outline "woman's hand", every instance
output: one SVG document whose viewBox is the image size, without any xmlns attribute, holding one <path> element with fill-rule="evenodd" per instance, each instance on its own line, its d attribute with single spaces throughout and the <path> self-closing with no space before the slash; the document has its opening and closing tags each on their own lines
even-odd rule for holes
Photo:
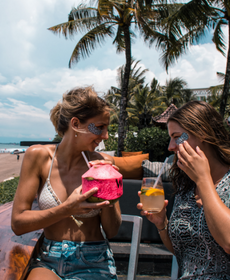
<svg viewBox="0 0 230 280">
<path fill-rule="evenodd" d="M 141 215 L 146 217 L 149 221 L 155 224 L 158 229 L 160 229 L 164 228 L 167 222 L 166 211 L 166 207 L 168 204 L 168 200 L 165 200 L 164 202 L 164 206 L 161 212 L 153 214 L 154 213 L 150 213 L 147 211 L 145 211 L 144 212 L 142 203 L 138 203 L 137 206 L 138 209 L 141 210 Z M 139 190 L 138 194 L 140 197 L 141 192 Z"/>
<path fill-rule="evenodd" d="M 184 141 L 184 143 L 179 145 L 179 151 L 177 152 L 178 160 L 177 164 L 179 168 L 185 172 L 190 178 L 192 180 L 197 184 L 198 182 L 203 180 L 204 181 L 206 180 L 207 176 L 211 176 L 210 171 L 209 163 L 203 151 L 197 146 L 195 150 L 191 147 L 187 141 Z"/>
<path fill-rule="evenodd" d="M 65 208 L 66 207 L 69 214 L 69 215 L 73 215 L 84 214 L 89 212 L 93 210 L 91 209 L 100 209 L 106 207 L 107 207 L 111 204 L 110 203 L 109 201 L 105 201 L 98 203 L 90 203 L 86 201 L 87 199 L 98 191 L 98 188 L 94 188 L 83 194 L 82 193 L 82 188 L 81 186 L 77 188 L 76 188 L 63 204 L 65 204 Z"/>
<path fill-rule="evenodd" d="M 119 170 L 119 169 L 116 165 L 112 165 L 114 164 L 110 161 L 108 160 L 93 160 L 95 161 L 90 161 L 89 163 L 91 167 L 95 165 L 108 165 L 108 164 L 112 166 L 114 169 Z"/>
<path fill-rule="evenodd" d="M 159 233 L 162 241 L 168 250 L 174 254 L 174 249 L 173 249 L 171 241 L 168 235 L 167 228 L 168 220 L 166 214 L 166 207 L 168 204 L 168 200 L 165 200 L 164 202 L 164 206 L 161 212 L 155 214 L 151 213 L 148 213 L 148 211 L 145 211 L 144 212 L 142 203 L 138 203 L 137 206 L 138 209 L 141 210 L 141 215 L 146 217 L 150 222 L 154 223 L 157 228 L 160 232 Z M 138 194 L 140 197 L 141 192 L 139 190 Z"/>
</svg>

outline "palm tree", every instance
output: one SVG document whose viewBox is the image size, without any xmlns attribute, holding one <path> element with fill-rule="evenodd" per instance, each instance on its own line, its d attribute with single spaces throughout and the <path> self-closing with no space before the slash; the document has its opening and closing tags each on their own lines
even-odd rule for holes
<svg viewBox="0 0 230 280">
<path fill-rule="evenodd" d="M 199 40 L 206 35 L 209 30 L 213 29 L 213 36 L 212 40 L 215 45 L 217 50 L 220 51 L 225 57 L 226 44 L 224 36 L 222 29 L 224 26 L 228 26 L 228 44 L 226 69 L 224 86 L 222 96 L 221 94 L 219 113 L 224 117 L 225 110 L 229 94 L 230 70 L 230 6 L 228 1 L 220 0 L 192 0 L 182 6 L 173 14 L 168 18 L 168 23 L 174 31 L 175 36 L 176 40 L 181 48 L 178 48 L 178 58 L 181 53 L 185 53 L 189 46 L 190 45 L 199 43 Z"/>
<path fill-rule="evenodd" d="M 131 59 L 131 68 L 130 73 L 127 100 L 126 114 L 125 121 L 127 127 L 129 124 L 129 114 L 128 109 L 130 106 L 130 101 L 137 88 L 142 88 L 144 84 L 145 80 L 144 74 L 149 70 L 147 69 L 142 69 L 140 65 L 139 67 L 140 60 L 135 61 L 134 59 Z M 115 122 L 119 123 L 119 118 L 118 118 L 120 110 L 120 106 L 119 101 L 121 97 L 122 86 L 124 78 L 125 65 L 124 65 L 120 67 L 119 68 L 117 72 L 117 80 L 118 86 L 116 87 L 112 86 L 111 88 L 104 97 L 104 98 L 111 106 L 113 108 L 111 116 L 111 123 Z"/>
<path fill-rule="evenodd" d="M 166 84 L 165 86 L 161 86 L 161 89 L 158 96 L 156 96 L 156 100 L 161 103 L 160 104 L 159 106 L 162 110 L 163 111 L 173 103 L 175 106 L 179 107 L 190 100 L 194 100 L 195 96 L 193 95 L 191 90 L 186 88 L 187 86 L 187 82 L 182 79 L 177 77 L 173 79 L 166 80 Z"/>
<path fill-rule="evenodd" d="M 111 109 L 110 116 L 110 123 L 113 124 L 118 124 L 119 122 L 119 115 L 120 109 L 119 111 L 120 98 L 120 94 L 115 87 L 110 87 L 112 88 L 108 90 L 107 94 L 103 97 L 107 103 L 109 103 L 112 110 Z"/>
<path fill-rule="evenodd" d="M 218 111 L 220 111 L 220 107 L 221 101 L 224 85 L 224 83 L 219 85 L 210 87 L 209 90 L 211 94 L 208 96 L 207 101 L 209 103 Z M 224 118 L 228 118 L 229 117 L 230 109 L 230 95 L 229 93 L 227 100 L 225 109 Z M 225 81 L 225 74 L 221 72 L 218 72 L 216 73 L 221 83 Z"/>
<path fill-rule="evenodd" d="M 196 95 L 192 93 L 194 92 L 190 89 L 185 88 L 185 90 L 184 88 L 181 94 L 181 98 L 182 102 L 181 106 L 182 105 L 190 101 L 195 100 L 197 99 Z"/>
<path fill-rule="evenodd" d="M 150 47 L 156 40 L 158 49 L 160 46 L 164 51 L 168 48 L 172 48 L 167 58 L 174 55 L 176 49 L 172 47 L 175 40 L 170 43 L 171 37 L 169 32 L 163 34 L 162 31 L 165 31 L 162 28 L 158 29 L 162 22 L 162 15 L 161 10 L 162 5 L 155 5 L 154 1 L 132 0 L 96 0 L 94 6 L 90 7 L 84 4 L 80 4 L 77 8 L 74 8 L 70 11 L 67 22 L 48 28 L 55 33 L 63 34 L 66 38 L 71 37 L 76 33 L 81 32 L 86 32 L 76 45 L 69 61 L 69 68 L 74 62 L 78 62 L 81 57 L 89 56 L 96 46 L 104 43 L 107 37 L 114 38 L 113 43 L 116 47 L 118 53 L 125 51 L 125 55 L 126 61 L 124 69 L 124 76 L 121 91 L 120 108 L 118 134 L 118 155 L 119 157 L 124 147 L 125 125 L 127 101 L 131 62 L 131 40 L 137 37 L 131 27 L 138 29 L 145 42 L 149 42 Z M 166 70 L 170 63 L 167 61 Z"/>
<path fill-rule="evenodd" d="M 214 86 L 209 88 L 211 94 L 207 97 L 207 102 L 211 105 L 217 110 L 221 109 L 220 108 L 221 97 L 220 93 L 223 89 L 223 85 L 217 85 L 219 86 Z"/>
<path fill-rule="evenodd" d="M 154 105 L 155 101 L 153 93 L 147 84 L 145 87 L 141 88 L 141 87 L 137 88 L 132 97 L 130 101 L 130 105 L 127 109 L 129 116 L 130 119 L 134 121 L 138 121 L 139 129 L 139 130 L 145 127 L 149 127 L 154 110 L 155 110 Z"/>
</svg>

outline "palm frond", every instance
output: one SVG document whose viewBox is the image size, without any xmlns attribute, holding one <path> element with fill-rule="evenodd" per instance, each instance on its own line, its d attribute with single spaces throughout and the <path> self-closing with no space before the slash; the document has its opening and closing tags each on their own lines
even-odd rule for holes
<svg viewBox="0 0 230 280">
<path fill-rule="evenodd" d="M 96 9 L 95 8 L 87 7 L 82 4 L 77 7 L 78 8 L 73 8 L 69 14 L 68 17 L 68 22 L 65 22 L 49 28 L 47 29 L 49 30 L 56 34 L 63 34 L 66 39 L 69 37 L 73 37 L 75 33 L 81 32 L 85 32 L 85 31 L 95 27 L 96 26 L 101 23 L 101 19 L 98 17 L 98 13 Z"/>
<path fill-rule="evenodd" d="M 225 79 L 225 74 L 221 72 L 218 72 L 216 73 L 218 78 L 219 78 L 220 81 L 224 81 Z"/>
<path fill-rule="evenodd" d="M 105 37 L 110 36 L 108 37 L 112 37 L 114 34 L 114 29 L 113 25 L 107 26 L 107 23 L 106 23 L 98 26 L 97 26 L 84 35 L 79 41 L 75 47 L 75 48 L 72 54 L 69 63 L 69 67 L 71 68 L 72 63 L 77 63 L 81 57 L 85 58 L 87 55 L 88 57 L 98 44 L 100 45 L 104 43 Z"/>
<path fill-rule="evenodd" d="M 226 43 L 224 39 L 224 35 L 221 28 L 223 25 L 227 25 L 226 24 L 225 20 L 221 19 L 221 21 L 220 19 L 216 25 L 216 28 L 215 28 L 212 40 L 215 44 L 218 51 L 220 51 L 220 52 L 224 57 L 225 55 L 226 46 L 225 43 Z"/>
<path fill-rule="evenodd" d="M 125 42 L 124 33 L 122 27 L 119 25 L 117 29 L 116 36 L 113 42 L 113 44 L 115 44 L 116 45 L 117 53 L 123 52 L 125 49 Z"/>
<path fill-rule="evenodd" d="M 98 5 L 97 7 L 100 15 L 103 16 L 108 16 L 108 17 L 113 14 L 113 3 L 112 5 L 111 1 L 105 0 L 98 0 Z"/>
</svg>

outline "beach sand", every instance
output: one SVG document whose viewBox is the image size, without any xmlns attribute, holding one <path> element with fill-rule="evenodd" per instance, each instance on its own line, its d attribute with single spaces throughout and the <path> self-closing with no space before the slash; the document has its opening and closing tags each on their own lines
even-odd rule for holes
<svg viewBox="0 0 230 280">
<path fill-rule="evenodd" d="M 19 176 L 22 162 L 24 155 L 24 153 L 19 154 L 20 156 L 19 160 L 17 160 L 17 156 L 16 154 L 4 153 L 0 153 L 0 182 L 2 182 L 6 179 L 10 178 L 11 177 L 15 177 Z"/>
</svg>

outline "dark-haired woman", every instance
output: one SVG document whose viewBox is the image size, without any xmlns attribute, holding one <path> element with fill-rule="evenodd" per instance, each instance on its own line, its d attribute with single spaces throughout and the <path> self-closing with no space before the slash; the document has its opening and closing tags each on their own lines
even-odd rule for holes
<svg viewBox="0 0 230 280">
<path fill-rule="evenodd" d="M 166 211 L 167 201 L 165 201 L 165 208 L 158 214 L 154 215 L 144 211 L 140 212 L 155 224 L 158 229 L 161 239 L 169 250 L 176 256 L 179 268 L 179 274 L 178 279 L 230 279 L 230 169 L 230 139 L 229 134 L 226 130 L 223 121 L 221 117 L 212 106 L 205 102 L 197 101 L 191 101 L 186 104 L 173 113 L 168 120 L 168 131 L 171 139 L 168 150 L 175 152 L 174 163 L 171 170 L 172 181 L 176 192 L 173 210 L 169 221 L 167 220 Z M 142 205 L 138 203 L 138 208 L 142 210 Z"/>
<path fill-rule="evenodd" d="M 108 239 L 117 234 L 121 221 L 119 202 L 111 206 L 108 200 L 100 203 L 89 203 L 85 200 L 98 190 L 94 189 L 84 194 L 81 193 L 81 176 L 89 169 L 81 152 L 84 151 L 89 160 L 104 160 L 103 156 L 94 151 L 101 141 L 108 138 L 108 128 L 110 117 L 110 109 L 108 105 L 103 99 L 99 98 L 92 87 L 74 89 L 63 95 L 63 99 L 51 111 L 50 118 L 62 140 L 59 145 L 34 145 L 27 149 L 22 165 L 19 183 L 15 197 L 12 214 L 12 229 L 17 235 L 43 228 L 45 237 L 38 258 L 32 262 L 27 279 L 53 279 L 117 279 L 113 256 L 107 240 L 102 235 L 101 226 Z M 31 205 L 37 193 L 40 211 L 31 210 Z M 112 157 L 107 156 L 107 160 L 113 161 Z"/>
</svg>

